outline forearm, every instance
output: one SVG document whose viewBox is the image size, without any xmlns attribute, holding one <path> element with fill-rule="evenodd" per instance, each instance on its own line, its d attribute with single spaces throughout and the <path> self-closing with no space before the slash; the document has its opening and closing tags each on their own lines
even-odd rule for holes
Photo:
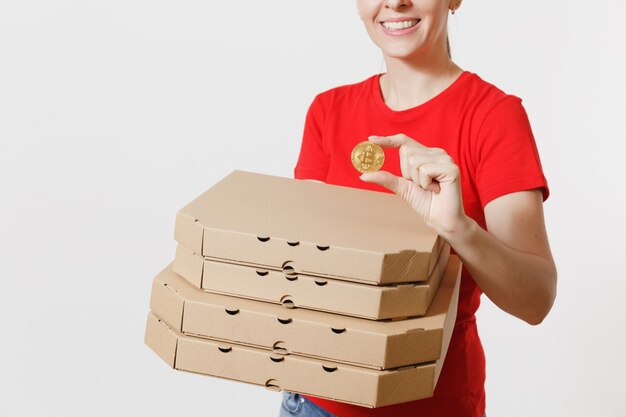
<svg viewBox="0 0 626 417">
<path fill-rule="evenodd" d="M 467 218 L 462 227 L 444 237 L 451 245 L 459 256 L 481 290 L 497 305 L 503 310 L 533 325 L 541 323 L 552 307 L 556 294 L 556 271 L 553 261 L 531 253 L 525 253 L 514 249 L 501 242 L 471 219 Z"/>
</svg>

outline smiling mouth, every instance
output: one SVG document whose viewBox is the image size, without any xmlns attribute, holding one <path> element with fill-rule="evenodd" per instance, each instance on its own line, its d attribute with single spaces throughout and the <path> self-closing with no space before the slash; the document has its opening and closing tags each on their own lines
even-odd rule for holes
<svg viewBox="0 0 626 417">
<path fill-rule="evenodd" d="M 420 19 L 410 19 L 412 20 L 394 21 L 390 21 L 388 22 L 384 21 L 380 24 L 386 29 L 392 31 L 398 31 L 407 29 L 412 27 L 416 25 L 420 22 Z"/>
</svg>

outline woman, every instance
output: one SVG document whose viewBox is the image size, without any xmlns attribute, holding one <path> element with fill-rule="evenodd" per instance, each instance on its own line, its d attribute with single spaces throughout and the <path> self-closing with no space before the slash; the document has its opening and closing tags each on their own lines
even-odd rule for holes
<svg viewBox="0 0 626 417">
<path fill-rule="evenodd" d="M 461 0 L 357 0 L 358 11 L 370 37 L 383 53 L 388 71 L 356 84 L 333 89 L 317 96 L 308 111 L 300 156 L 294 173 L 297 178 L 381 191 L 390 191 L 407 201 L 424 220 L 449 242 L 464 263 L 457 321 L 441 375 L 433 398 L 375 409 L 369 409 L 316 398 L 285 393 L 280 415 L 321 416 L 420 416 L 480 417 L 485 413 L 485 359 L 474 321 L 482 292 L 503 310 L 533 325 L 541 323 L 551 309 L 556 293 L 556 271 L 545 228 L 542 205 L 549 193 L 527 116 L 518 98 L 504 93 L 475 74 L 461 69 L 450 59 L 447 34 L 447 17 L 461 6 Z M 350 153 L 355 144 L 367 139 L 386 148 L 385 171 L 360 175 L 351 166 Z"/>
</svg>

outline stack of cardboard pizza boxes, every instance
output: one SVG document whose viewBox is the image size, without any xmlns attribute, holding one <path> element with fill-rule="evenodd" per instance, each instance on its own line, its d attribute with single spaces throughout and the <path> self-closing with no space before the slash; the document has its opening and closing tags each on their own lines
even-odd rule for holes
<svg viewBox="0 0 626 417">
<path fill-rule="evenodd" d="M 286 390 L 369 407 L 384 406 L 432 396 L 455 322 L 461 265 L 457 257 L 450 255 L 449 246 L 427 226 L 407 204 L 394 195 L 292 179 L 235 171 L 181 210 L 176 217 L 175 238 L 178 243 L 175 260 L 154 279 L 145 341 L 162 359 L 176 369 L 261 385 L 273 390 Z"/>
</svg>

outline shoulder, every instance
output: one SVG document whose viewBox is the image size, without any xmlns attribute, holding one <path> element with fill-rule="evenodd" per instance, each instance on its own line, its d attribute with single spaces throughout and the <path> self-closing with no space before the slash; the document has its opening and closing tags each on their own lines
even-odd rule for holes
<svg viewBox="0 0 626 417">
<path fill-rule="evenodd" d="M 468 106 L 472 108 L 475 117 L 482 121 L 495 115 L 518 115 L 525 114 L 522 103 L 522 99 L 516 95 L 510 94 L 472 72 L 467 71 L 463 74 L 466 78 L 463 90 L 464 97 Z"/>
<path fill-rule="evenodd" d="M 349 105 L 369 94 L 371 94 L 373 84 L 377 82 L 380 74 L 376 74 L 356 83 L 337 86 L 326 90 L 316 95 L 312 106 L 327 110 L 333 106 Z"/>
</svg>

